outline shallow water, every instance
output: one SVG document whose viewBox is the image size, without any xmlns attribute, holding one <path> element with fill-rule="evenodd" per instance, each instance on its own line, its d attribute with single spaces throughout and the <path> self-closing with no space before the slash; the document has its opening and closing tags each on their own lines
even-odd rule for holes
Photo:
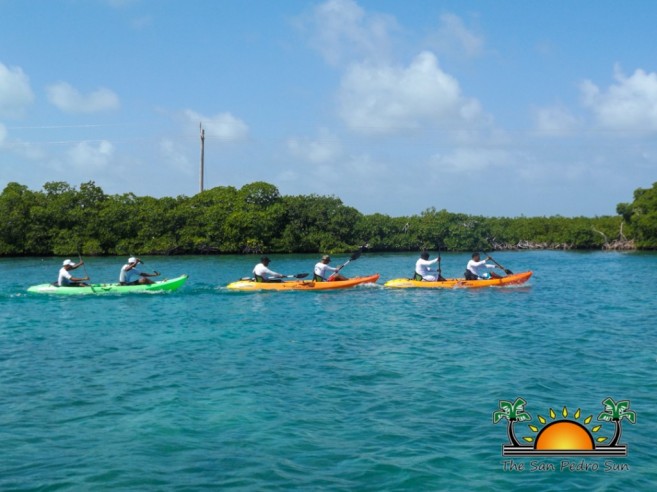
<svg viewBox="0 0 657 492">
<path fill-rule="evenodd" d="M 235 293 L 223 288 L 229 282 L 250 273 L 256 257 L 144 257 L 147 269 L 157 269 L 170 278 L 188 272 L 189 283 L 177 293 L 68 297 L 27 295 L 27 286 L 54 279 L 62 259 L 2 259 L 0 265 L 4 274 L 0 284 L 0 490 L 193 490 L 227 488 L 246 490 L 492 490 L 504 488 L 614 490 L 652 490 L 657 477 L 654 454 L 657 444 L 657 286 L 653 277 L 657 255 L 640 253 L 510 252 L 495 254 L 496 260 L 515 271 L 534 270 L 534 276 L 526 286 L 502 289 L 430 291 L 385 289 L 378 285 L 333 292 Z M 506 420 L 493 426 L 492 415 L 501 400 L 513 400 L 524 397 L 534 425 L 553 408 L 561 419 L 564 406 L 570 419 L 578 408 L 596 424 L 605 397 L 630 401 L 638 423 L 623 421 L 621 443 L 628 445 L 628 457 L 608 459 L 596 457 L 513 458 L 525 471 L 505 471 L 502 445 L 507 443 Z M 343 270 L 353 276 L 379 272 L 382 281 L 411 274 L 416 254 L 366 254 Z M 95 282 L 115 281 L 124 258 L 87 258 L 87 270 Z M 289 274 L 312 270 L 316 256 L 271 256 L 273 270 Z M 443 254 L 444 276 L 460 276 L 469 256 L 465 254 Z M 564 460 L 589 465 L 588 471 L 559 470 Z M 556 465 L 556 471 L 531 471 L 531 461 Z M 516 423 L 516 436 L 537 436 L 524 423 Z M 612 437 L 613 425 L 604 423 L 597 435 Z M 622 471 L 604 471 L 605 462 L 629 468 Z"/>
</svg>

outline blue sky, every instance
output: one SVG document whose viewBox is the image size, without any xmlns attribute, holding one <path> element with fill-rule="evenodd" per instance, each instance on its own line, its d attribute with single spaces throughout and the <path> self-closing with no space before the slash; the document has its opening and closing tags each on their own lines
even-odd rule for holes
<svg viewBox="0 0 657 492">
<path fill-rule="evenodd" d="M 223 185 L 241 186 L 259 179 L 276 185 L 282 193 L 334 195 L 364 213 L 417 214 L 429 207 L 486 216 L 613 215 L 617 203 L 631 201 L 633 190 L 657 182 L 657 42 L 654 36 L 657 1 L 579 1 L 575 2 L 331 0 L 324 1 L 210 0 L 0 0 L 0 188 L 13 180 L 37 190 L 47 181 L 66 181 L 75 186 L 92 179 L 108 193 L 171 196 L 196 194 L 199 186 L 199 123 L 206 130 L 206 188 Z"/>
</svg>

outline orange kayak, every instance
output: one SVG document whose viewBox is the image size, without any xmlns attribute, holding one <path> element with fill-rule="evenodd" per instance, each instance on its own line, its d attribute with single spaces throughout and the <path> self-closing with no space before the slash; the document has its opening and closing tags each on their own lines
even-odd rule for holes
<svg viewBox="0 0 657 492">
<path fill-rule="evenodd" d="M 501 278 L 494 278 L 482 280 L 466 280 L 463 278 L 455 278 L 432 282 L 426 281 L 418 281 L 410 279 L 401 278 L 390 280 L 384 284 L 385 287 L 396 288 L 470 288 L 499 287 L 513 285 L 519 285 L 528 281 L 532 274 L 530 271 L 515 274 L 511 274 Z"/>
<path fill-rule="evenodd" d="M 350 288 L 360 284 L 371 283 L 375 283 L 379 278 L 380 274 L 376 274 L 368 276 L 352 278 L 342 281 L 319 282 L 311 281 L 300 281 L 268 282 L 256 282 L 252 280 L 241 280 L 228 284 L 227 288 L 232 290 L 247 291 L 269 290 L 280 291 L 307 291 L 330 290 Z"/>
</svg>

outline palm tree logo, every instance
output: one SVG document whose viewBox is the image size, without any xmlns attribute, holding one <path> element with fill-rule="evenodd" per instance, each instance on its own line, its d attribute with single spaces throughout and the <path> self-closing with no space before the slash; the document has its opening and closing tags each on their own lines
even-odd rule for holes
<svg viewBox="0 0 657 492">
<path fill-rule="evenodd" d="M 501 399 L 499 403 L 500 410 L 493 412 L 493 423 L 496 424 L 503 419 L 508 420 L 507 432 L 510 444 L 516 447 L 520 445 L 515 436 L 514 429 L 515 422 L 519 422 L 531 420 L 531 415 L 524 411 L 526 402 L 523 398 L 518 398 L 512 403 Z"/>
<path fill-rule="evenodd" d="M 606 409 L 598 415 L 598 420 L 608 422 L 613 421 L 615 425 L 615 432 L 609 446 L 616 446 L 621 436 L 621 420 L 626 419 L 632 424 L 636 424 L 636 412 L 629 410 L 630 402 L 627 400 L 620 401 L 617 403 L 611 398 L 607 398 L 602 402 Z"/>
<path fill-rule="evenodd" d="M 613 398 L 609 397 L 603 400 L 604 411 L 599 414 L 597 420 L 603 422 L 613 422 L 615 427 L 612 439 L 598 434 L 604 426 L 593 424 L 590 429 L 586 427 L 594 420 L 592 415 L 582 418 L 582 412 L 579 408 L 571 415 L 566 406 L 558 413 L 550 407 L 547 417 L 536 415 L 541 427 L 530 423 L 526 427 L 537 436 L 528 435 L 521 438 L 526 444 L 521 444 L 516 435 L 515 423 L 532 420 L 531 415 L 525 411 L 526 401 L 522 398 L 518 398 L 513 402 L 500 400 L 499 409 L 493 412 L 493 423 L 497 424 L 504 419 L 508 420 L 507 431 L 509 443 L 502 446 L 502 455 L 507 456 L 627 456 L 627 446 L 619 444 L 621 433 L 621 423 L 623 418 L 632 424 L 636 424 L 636 413 L 630 409 L 629 399 L 616 402 Z"/>
</svg>

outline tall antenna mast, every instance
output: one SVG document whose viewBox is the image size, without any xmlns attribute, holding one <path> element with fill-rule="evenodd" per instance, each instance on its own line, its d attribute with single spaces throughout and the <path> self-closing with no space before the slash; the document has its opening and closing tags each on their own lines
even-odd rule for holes
<svg viewBox="0 0 657 492">
<path fill-rule="evenodd" d="M 199 124 L 200 132 L 200 140 L 201 144 L 200 157 L 200 192 L 204 192 L 204 146 L 205 132 L 202 127 L 202 123 Z"/>
</svg>

